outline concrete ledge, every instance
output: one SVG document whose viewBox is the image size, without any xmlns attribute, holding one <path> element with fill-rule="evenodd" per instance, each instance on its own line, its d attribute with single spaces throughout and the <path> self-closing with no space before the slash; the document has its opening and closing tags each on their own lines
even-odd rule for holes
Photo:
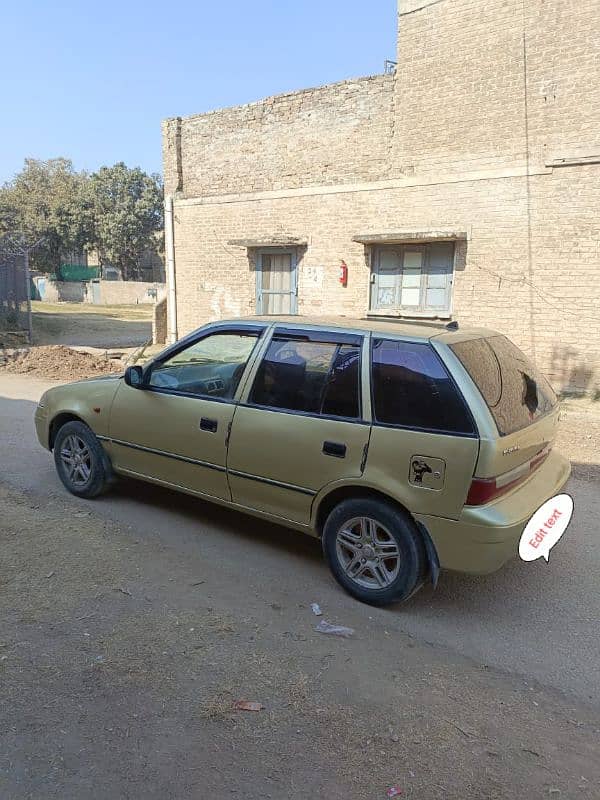
<svg viewBox="0 0 600 800">
<path fill-rule="evenodd" d="M 228 245 L 249 248 L 272 247 L 304 247 L 308 246 L 308 241 L 306 238 L 287 236 L 269 236 L 228 240 Z"/>
<path fill-rule="evenodd" d="M 434 241 L 448 241 L 467 240 L 468 236 L 466 231 L 434 230 L 423 231 L 409 230 L 402 230 L 393 232 L 379 233 L 369 233 L 357 235 L 352 237 L 352 241 L 364 244 L 374 244 L 397 243 L 417 241 L 429 242 Z"/>
<path fill-rule="evenodd" d="M 232 203 L 242 203 L 310 196 L 377 191 L 449 184 L 478 181 L 508 179 L 521 177 L 553 174 L 551 168 L 533 168 L 528 171 L 525 165 L 506 168 L 481 170 L 456 174 L 433 174 L 407 178 L 368 182 L 354 184 L 320 185 L 290 189 L 271 190 L 252 192 L 242 192 L 235 194 L 211 195 L 197 197 L 175 198 L 175 206 L 180 207 L 195 205 L 216 205 Z"/>
</svg>

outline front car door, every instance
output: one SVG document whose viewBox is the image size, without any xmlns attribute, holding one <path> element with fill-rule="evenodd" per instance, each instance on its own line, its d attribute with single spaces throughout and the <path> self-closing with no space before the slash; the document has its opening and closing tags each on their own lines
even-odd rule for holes
<svg viewBox="0 0 600 800">
<path fill-rule="evenodd" d="M 117 471 L 163 483 L 219 499 L 230 500 L 226 469 L 227 439 L 236 407 L 237 393 L 258 341 L 265 327 L 258 324 L 231 324 L 208 328 L 172 348 L 145 370 L 143 388 L 133 388 L 122 381 L 112 405 L 109 435 L 112 461 Z"/>
<path fill-rule="evenodd" d="M 340 480 L 360 477 L 371 425 L 363 420 L 361 404 L 361 370 L 363 335 L 323 330 L 276 327 L 260 362 L 255 365 L 233 421 L 228 458 L 228 472 L 233 501 L 240 505 L 256 509 L 303 524 L 309 524 L 312 501 L 324 486 Z"/>
</svg>

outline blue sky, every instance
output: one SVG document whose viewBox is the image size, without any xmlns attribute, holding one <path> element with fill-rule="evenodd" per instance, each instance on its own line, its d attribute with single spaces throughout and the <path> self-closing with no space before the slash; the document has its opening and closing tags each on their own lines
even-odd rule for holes
<svg viewBox="0 0 600 800">
<path fill-rule="evenodd" d="M 76 167 L 90 170 L 119 161 L 151 171 L 161 171 L 160 122 L 165 117 L 191 114 L 259 99 L 263 96 L 382 71 L 385 58 L 395 59 L 395 0 L 235 0 L 159 2 L 155 0 L 101 0 L 97 4 L 86 0 L 19 0 L 3 4 L 1 19 L 0 73 L 2 77 L 0 141 L 0 184 L 22 168 L 25 157 L 45 159 L 58 156 L 71 157 Z"/>
</svg>

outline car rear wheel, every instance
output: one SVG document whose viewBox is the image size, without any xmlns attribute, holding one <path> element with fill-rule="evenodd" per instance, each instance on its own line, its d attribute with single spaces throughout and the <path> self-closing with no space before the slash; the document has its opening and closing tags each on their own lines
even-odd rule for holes
<svg viewBox="0 0 600 800">
<path fill-rule="evenodd" d="M 77 496 L 85 498 L 94 498 L 103 492 L 108 486 L 110 477 L 110 469 L 107 458 L 97 438 L 88 426 L 81 422 L 73 421 L 64 424 L 59 430 L 54 440 L 54 455 L 55 465 L 60 479 L 69 492 Z"/>
<path fill-rule="evenodd" d="M 377 499 L 359 498 L 343 501 L 332 510 L 325 524 L 323 534 L 323 547 L 326 559 L 335 578 L 345 590 L 358 599 L 369 604 L 381 606 L 406 600 L 421 586 L 426 568 L 426 555 L 422 539 L 416 526 L 408 514 L 388 503 Z"/>
</svg>

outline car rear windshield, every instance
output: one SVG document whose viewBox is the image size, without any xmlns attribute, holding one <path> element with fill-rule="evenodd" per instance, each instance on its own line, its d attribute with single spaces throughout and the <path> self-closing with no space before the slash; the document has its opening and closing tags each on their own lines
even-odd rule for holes
<svg viewBox="0 0 600 800">
<path fill-rule="evenodd" d="M 524 354 L 505 336 L 498 335 L 492 337 L 473 339 L 449 345 L 462 363 L 479 389 L 494 418 L 500 435 L 507 435 L 523 429 L 552 410 L 558 402 L 556 395 L 545 377 L 535 368 Z"/>
</svg>

